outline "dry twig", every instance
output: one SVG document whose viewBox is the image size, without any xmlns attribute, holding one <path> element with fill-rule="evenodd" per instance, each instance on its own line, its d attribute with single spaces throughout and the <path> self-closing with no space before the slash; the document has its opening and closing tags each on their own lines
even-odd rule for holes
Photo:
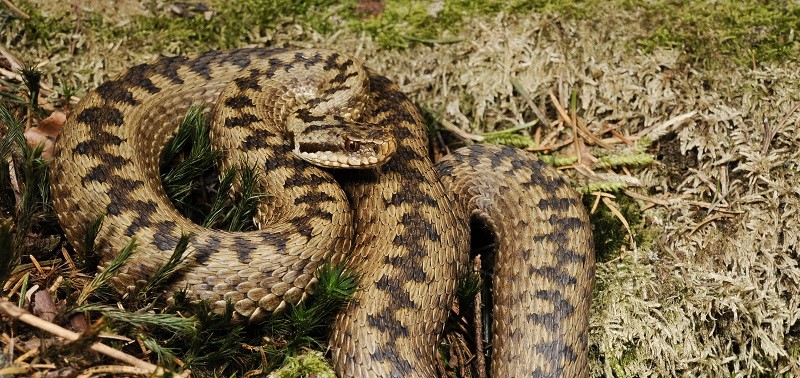
<svg viewBox="0 0 800 378">
<path fill-rule="evenodd" d="M 64 339 L 71 341 L 78 340 L 81 336 L 80 334 L 70 331 L 53 323 L 44 320 L 15 305 L 4 298 L 0 300 L 0 311 L 13 318 L 39 329 Z M 102 343 L 96 342 L 89 347 L 94 351 L 126 363 L 138 369 L 145 371 L 149 374 L 161 376 L 169 372 L 162 368 L 123 352 L 112 348 Z M 188 376 L 188 371 L 185 371 L 183 376 Z"/>
<path fill-rule="evenodd" d="M 474 312 L 475 343 L 476 347 L 475 353 L 474 355 L 476 359 L 476 367 L 479 378 L 486 378 L 486 362 L 484 353 L 482 331 L 483 333 L 482 310 L 482 297 L 480 289 L 475 295 Z M 474 258 L 473 265 L 473 271 L 480 274 L 481 266 L 481 259 L 479 255 Z"/>
<path fill-rule="evenodd" d="M 9 0 L 0 0 L 4 4 L 6 5 L 11 12 L 15 14 L 19 17 L 26 20 L 31 18 L 28 14 L 17 7 Z"/>
</svg>

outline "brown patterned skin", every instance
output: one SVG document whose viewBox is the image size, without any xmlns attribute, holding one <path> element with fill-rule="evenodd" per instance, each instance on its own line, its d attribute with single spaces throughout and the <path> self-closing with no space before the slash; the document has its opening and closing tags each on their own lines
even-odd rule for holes
<svg viewBox="0 0 800 378">
<path fill-rule="evenodd" d="M 448 192 L 454 193 L 456 211 L 466 217 L 472 217 L 489 228 L 496 240 L 492 288 L 493 312 L 493 335 L 491 377 L 583 377 L 589 375 L 588 358 L 588 322 L 594 275 L 595 256 L 588 217 L 579 197 L 552 168 L 523 152 L 509 147 L 475 145 L 457 150 L 440 161 L 436 168 Z"/>
<path fill-rule="evenodd" d="M 453 298 L 456 279 L 467 263 L 469 218 L 473 216 L 484 221 L 497 236 L 497 265 L 495 269 L 492 376 L 587 376 L 587 313 L 594 271 L 594 258 L 586 215 L 576 194 L 550 169 L 525 153 L 510 148 L 475 146 L 458 150 L 434 168 L 427 155 L 427 133 L 418 111 L 392 82 L 366 69 L 354 58 L 324 50 L 282 51 L 245 49 L 203 54 L 194 58 L 175 57 L 136 67 L 99 87 L 78 105 L 57 142 L 52 168 L 53 196 L 59 219 L 69 240 L 80 250 L 86 228 L 98 215 L 107 215 L 96 244 L 106 263 L 133 237 L 139 247 L 113 283 L 124 291 L 151 275 L 169 256 L 182 233 L 190 235 L 190 257 L 175 280 L 174 289 L 187 287 L 193 298 L 211 300 L 218 308 L 230 299 L 240 317 L 255 320 L 303 299 L 313 287 L 315 270 L 322 260 L 343 260 L 359 271 L 362 289 L 337 318 L 330 341 L 334 367 L 341 377 L 431 377 L 437 374 L 439 336 Z M 231 233 L 203 229 L 180 216 L 166 197 L 158 179 L 158 157 L 191 103 L 213 104 L 212 138 L 225 157 L 223 168 L 244 162 L 264 169 L 264 189 L 271 199 L 259 207 L 262 231 Z M 329 162 L 328 166 L 355 163 L 372 169 L 334 171 L 341 188 L 331 175 L 295 157 Z M 322 151 L 337 148 L 342 146 L 352 157 L 343 159 Z M 354 129 L 353 133 L 341 134 L 339 126 Z M 336 142 L 328 142 L 322 134 L 330 132 Z M 392 156 L 387 163 L 372 155 Z"/>
</svg>

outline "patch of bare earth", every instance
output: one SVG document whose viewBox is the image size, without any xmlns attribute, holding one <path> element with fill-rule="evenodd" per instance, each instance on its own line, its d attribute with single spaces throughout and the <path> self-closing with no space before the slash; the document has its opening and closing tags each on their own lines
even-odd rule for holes
<svg viewBox="0 0 800 378">
<path fill-rule="evenodd" d="M 591 323 L 592 374 L 596 376 L 742 376 L 760 373 L 800 375 L 798 344 L 800 333 L 800 271 L 798 253 L 800 189 L 800 67 L 793 63 L 706 70 L 692 66 L 679 49 L 663 49 L 647 52 L 636 48 L 636 39 L 647 34 L 636 13 L 598 5 L 599 16 L 583 22 L 554 15 L 508 15 L 470 20 L 461 31 L 462 42 L 439 45 L 416 44 L 407 50 L 382 51 L 365 35 L 344 29 L 327 37 L 291 24 L 257 40 L 257 44 L 302 47 L 325 47 L 351 52 L 398 83 L 423 108 L 468 132 L 481 132 L 523 124 L 536 119 L 527 100 L 513 89 L 511 78 L 515 78 L 551 120 L 558 119 L 550 93 L 562 104 L 568 104 L 574 92 L 577 113 L 590 131 L 600 136 L 608 125 L 632 140 L 645 137 L 655 141 L 650 148 L 658 162 L 630 173 L 641 185 L 633 191 L 650 199 L 643 200 L 645 229 L 657 236 L 643 245 L 628 244 L 614 260 L 599 263 Z M 68 75 L 82 88 L 89 88 L 129 65 L 131 60 L 152 54 L 120 51 L 115 43 L 95 44 L 88 40 L 74 57 L 63 52 L 41 53 L 51 75 Z M 539 125 L 529 130 L 543 138 L 556 127 Z"/>
</svg>

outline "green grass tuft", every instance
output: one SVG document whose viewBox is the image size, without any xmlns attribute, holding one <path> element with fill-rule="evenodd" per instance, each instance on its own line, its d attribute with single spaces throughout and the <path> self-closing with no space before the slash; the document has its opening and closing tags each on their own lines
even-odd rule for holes
<svg viewBox="0 0 800 378">
<path fill-rule="evenodd" d="M 324 349 L 330 327 L 335 316 L 352 296 L 357 288 L 357 279 L 356 275 L 343 267 L 325 264 L 319 268 L 317 274 L 318 284 L 316 293 L 305 301 L 297 305 L 292 305 L 283 313 L 267 320 L 260 327 L 275 341 L 266 345 L 268 354 L 274 356 L 295 356 L 302 350 L 307 348 L 316 349 Z"/>
<path fill-rule="evenodd" d="M 241 188 L 237 195 L 238 199 L 232 206 L 231 210 L 224 218 L 224 223 L 228 224 L 227 231 L 239 231 L 256 229 L 253 223 L 253 217 L 256 213 L 258 206 L 259 200 L 263 195 L 256 190 L 256 185 L 259 179 L 259 173 L 255 167 L 245 166 L 241 166 L 237 172 L 239 181 Z"/>
</svg>

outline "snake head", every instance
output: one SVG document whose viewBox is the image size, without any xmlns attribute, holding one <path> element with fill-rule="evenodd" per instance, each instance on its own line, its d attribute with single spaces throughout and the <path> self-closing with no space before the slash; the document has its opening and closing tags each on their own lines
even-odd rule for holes
<svg viewBox="0 0 800 378">
<path fill-rule="evenodd" d="M 393 133 L 371 124 L 349 121 L 339 118 L 325 117 L 325 119 L 307 123 L 299 127 L 293 127 L 294 137 L 294 146 L 293 151 L 298 157 L 315 165 L 328 168 L 363 169 L 377 167 L 387 162 L 396 151 L 397 146 Z"/>
</svg>

